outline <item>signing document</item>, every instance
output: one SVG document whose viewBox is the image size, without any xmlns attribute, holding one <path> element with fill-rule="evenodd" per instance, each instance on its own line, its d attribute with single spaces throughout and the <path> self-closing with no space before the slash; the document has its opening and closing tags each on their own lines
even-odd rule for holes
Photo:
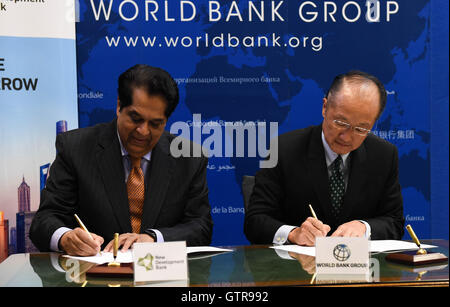
<svg viewBox="0 0 450 307">
<path fill-rule="evenodd" d="M 373 240 L 369 242 L 369 251 L 372 253 L 390 252 L 406 250 L 418 250 L 416 243 L 397 240 Z M 309 247 L 305 246 L 291 245 L 276 245 L 270 247 L 277 250 L 282 250 L 288 252 L 293 252 L 299 254 L 303 254 L 315 257 L 315 246 Z M 434 248 L 438 246 L 422 244 L 421 247 L 426 249 L 429 248 Z"/>
</svg>

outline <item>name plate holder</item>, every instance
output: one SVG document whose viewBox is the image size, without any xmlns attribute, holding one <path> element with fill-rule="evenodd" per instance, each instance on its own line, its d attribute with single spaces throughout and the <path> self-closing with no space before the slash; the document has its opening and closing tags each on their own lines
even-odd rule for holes
<svg viewBox="0 0 450 307">
<path fill-rule="evenodd" d="M 334 237 L 318 237 L 316 240 L 316 249 L 315 253 L 316 257 L 316 271 L 317 277 L 334 275 L 345 276 L 366 276 L 370 273 L 369 250 L 369 242 L 367 238 Z"/>
<path fill-rule="evenodd" d="M 186 241 L 180 241 L 178 242 L 152 243 L 135 243 L 133 246 L 132 252 L 134 267 L 134 281 L 135 285 L 155 284 L 173 281 L 180 281 L 182 285 L 187 285 L 188 276 L 187 261 L 187 256 Z"/>
</svg>

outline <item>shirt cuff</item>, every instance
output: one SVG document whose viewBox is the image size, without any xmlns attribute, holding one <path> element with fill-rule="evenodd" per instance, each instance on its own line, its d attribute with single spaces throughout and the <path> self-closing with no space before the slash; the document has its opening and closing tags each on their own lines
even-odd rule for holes
<svg viewBox="0 0 450 307">
<path fill-rule="evenodd" d="M 371 235 L 371 229 L 370 225 L 366 222 L 362 220 L 357 220 L 362 223 L 366 226 L 366 228 L 365 237 L 369 239 L 370 239 Z"/>
<path fill-rule="evenodd" d="M 273 239 L 273 244 L 281 245 L 285 244 L 288 240 L 288 236 L 291 231 L 297 227 L 298 226 L 282 225 L 277 231 Z"/>
<path fill-rule="evenodd" d="M 156 234 L 156 239 L 155 243 L 162 243 L 164 242 L 164 238 L 162 234 L 159 230 L 153 229 L 149 229 L 152 231 Z"/>
<path fill-rule="evenodd" d="M 57 252 L 61 252 L 63 251 L 59 249 L 59 242 L 62 236 L 67 232 L 72 230 L 72 229 L 65 227 L 60 227 L 54 232 L 51 238 L 50 245 L 50 250 Z"/>
</svg>

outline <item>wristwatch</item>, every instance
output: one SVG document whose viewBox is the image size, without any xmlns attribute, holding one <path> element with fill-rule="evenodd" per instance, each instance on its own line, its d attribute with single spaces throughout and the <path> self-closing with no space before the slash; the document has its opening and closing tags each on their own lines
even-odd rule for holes
<svg viewBox="0 0 450 307">
<path fill-rule="evenodd" d="M 157 237 L 156 233 L 152 230 L 145 230 L 145 233 L 154 239 L 154 242 L 157 242 Z"/>
</svg>

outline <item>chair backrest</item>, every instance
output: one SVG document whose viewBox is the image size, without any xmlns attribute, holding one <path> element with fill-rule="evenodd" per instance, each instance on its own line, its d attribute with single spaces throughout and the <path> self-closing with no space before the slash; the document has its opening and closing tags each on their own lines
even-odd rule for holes
<svg viewBox="0 0 450 307">
<path fill-rule="evenodd" d="M 246 176 L 243 176 L 242 185 L 242 189 L 244 204 L 244 208 L 246 212 L 247 210 L 251 193 L 253 192 L 253 190 L 255 183 L 255 177 L 253 176 L 249 176 L 245 175 Z"/>
</svg>

